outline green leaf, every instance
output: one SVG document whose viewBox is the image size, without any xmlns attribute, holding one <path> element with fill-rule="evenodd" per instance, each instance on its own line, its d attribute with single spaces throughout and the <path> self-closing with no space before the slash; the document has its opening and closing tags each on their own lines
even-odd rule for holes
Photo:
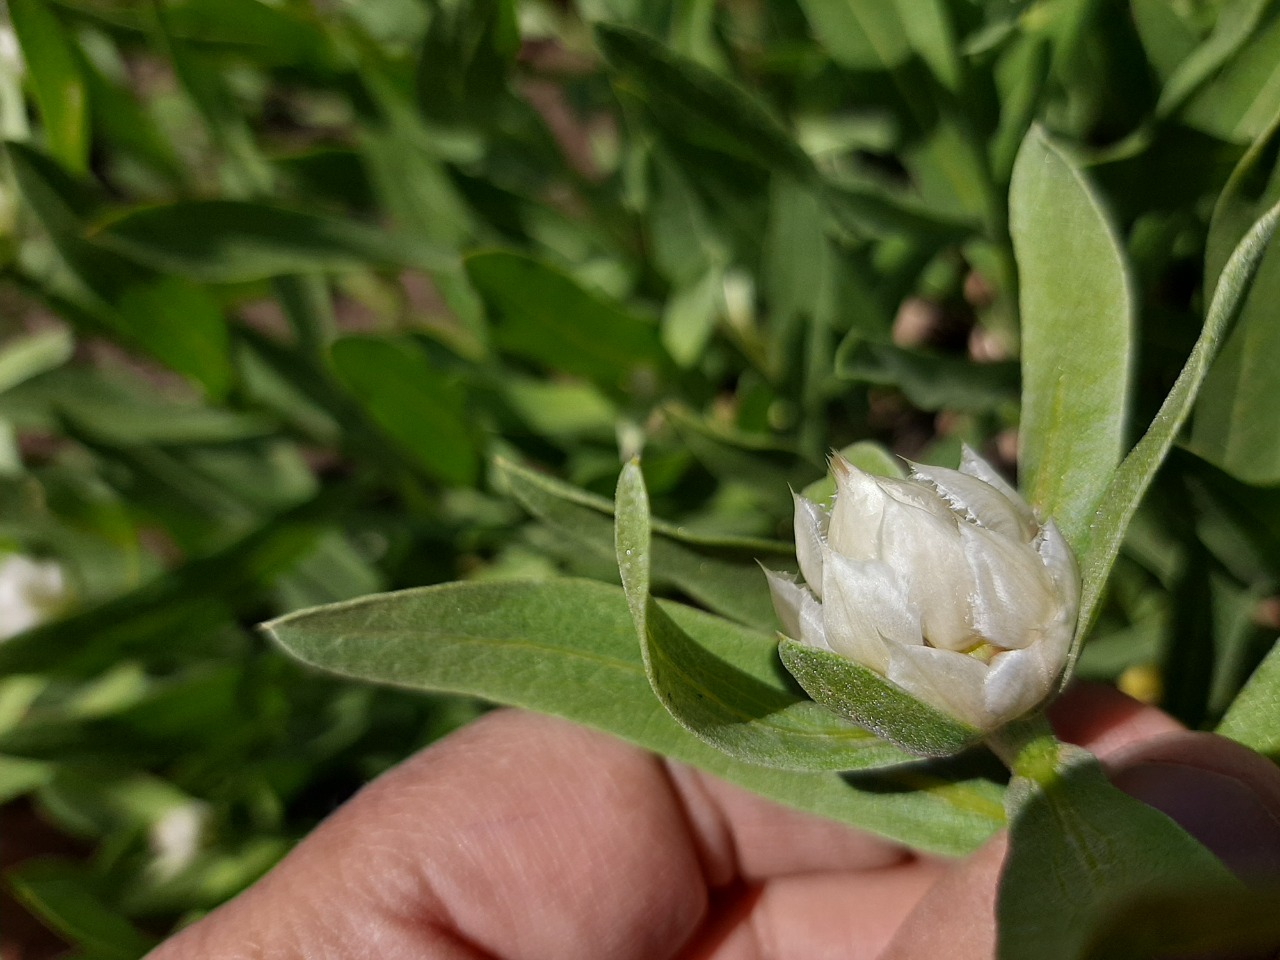
<svg viewBox="0 0 1280 960">
<path fill-rule="evenodd" d="M 1089 536 L 1090 549 L 1081 559 L 1081 605 L 1075 641 L 1064 678 L 1069 678 L 1082 642 L 1095 617 L 1102 592 L 1129 523 L 1189 413 L 1220 343 L 1240 310 L 1270 241 L 1280 221 L 1280 203 L 1258 220 L 1235 249 L 1221 275 L 1200 334 L 1180 374 L 1142 439 L 1135 445 L 1119 467 L 1099 503 Z"/>
<path fill-rule="evenodd" d="M 967 238 L 975 232 L 975 225 L 965 213 L 939 207 L 900 191 L 875 184 L 832 178 L 824 181 L 820 187 L 820 199 L 826 213 L 838 224 L 855 235 L 877 237 L 894 234 L 906 234 L 937 247 Z M 956 173 L 967 178 L 967 173 Z"/>
<path fill-rule="evenodd" d="M 520 376 L 505 370 L 498 388 L 503 399 L 513 412 L 537 434 L 563 443 L 572 443 L 588 438 L 607 442 L 616 438 L 616 427 L 619 417 L 618 408 L 592 383 L 580 381 L 562 381 Z"/>
<path fill-rule="evenodd" d="M 957 753 L 976 743 L 982 737 L 980 732 L 917 700 L 883 677 L 864 666 L 832 652 L 811 647 L 789 638 L 783 638 L 779 644 L 779 653 L 786 668 L 812 698 L 832 711 L 871 731 L 911 754 L 921 757 L 944 757 Z"/>
<path fill-rule="evenodd" d="M 95 437 L 122 447 L 154 444 L 168 446 L 233 443 L 270 435 L 279 425 L 272 417 L 256 413 L 242 413 L 192 402 L 179 402 L 159 390 L 146 386 L 136 378 L 124 379 L 68 366 L 18 386 L 0 400 L 0 411 L 25 427 L 50 431 L 58 430 L 60 418 L 68 418 Z"/>
<path fill-rule="evenodd" d="M 863 788 L 836 774 L 772 770 L 734 760 L 680 728 L 653 695 L 647 681 L 626 599 L 620 588 L 589 581 L 454 583 L 367 598 L 294 614 L 265 625 L 270 635 L 295 657 L 340 674 L 408 687 L 470 694 L 563 717 L 599 729 L 703 769 L 778 802 L 870 830 L 928 850 L 955 853 L 971 850 L 1000 823 L 999 789 L 985 781 L 949 782 L 917 768 L 878 775 Z M 725 656 L 722 620 L 676 604 L 659 604 L 680 628 L 713 653 Z"/>
<path fill-rule="evenodd" d="M 1018 266 L 1022 323 L 1022 414 L 1019 455 L 1023 490 L 1029 502 L 1054 519 L 1078 554 L 1086 545 L 1095 508 L 1123 452 L 1130 374 L 1134 304 L 1131 283 L 1122 245 L 1097 194 L 1077 164 L 1037 126 L 1027 134 L 1015 164 L 1010 191 L 1010 228 Z"/>
<path fill-rule="evenodd" d="M 219 307 L 206 292 L 177 277 L 157 276 L 85 237 L 85 221 L 97 214 L 98 203 L 90 182 L 73 179 L 45 155 L 19 144 L 7 144 L 15 176 L 25 199 L 50 235 L 56 249 L 86 289 L 80 296 L 95 327 L 104 327 L 173 369 L 201 383 L 212 397 L 224 396 L 231 379 L 227 329 Z"/>
<path fill-rule="evenodd" d="M 1270 5 L 1269 0 L 1234 0 L 1224 5 L 1210 36 L 1186 57 L 1172 73 L 1161 92 L 1156 108 L 1157 116 L 1168 116 L 1179 108 L 1225 64 L 1229 61 L 1256 30 Z"/>
<path fill-rule="evenodd" d="M 7 803 L 47 783 L 53 775 L 56 766 L 51 762 L 23 757 L 0 755 L 0 803 Z"/>
<path fill-rule="evenodd" d="M 1215 732 L 1230 738 L 1280 762 L 1280 642 L 1277 642 L 1233 702 Z"/>
<path fill-rule="evenodd" d="M 685 368 L 693 367 L 701 359 L 722 312 L 724 274 L 720 266 L 713 266 L 696 280 L 674 291 L 667 301 L 661 321 L 661 342 L 676 363 Z"/>
<path fill-rule="evenodd" d="M 27 336 L 7 342 L 0 349 L 0 393 L 8 390 L 42 373 L 60 366 L 71 358 L 74 348 L 74 340 L 66 330 L 56 329 Z"/>
<path fill-rule="evenodd" d="M 893 70 L 904 64 L 911 54 L 911 45 L 899 13 L 899 4 L 866 0 L 801 0 L 801 5 L 816 36 L 838 64 L 852 70 Z"/>
<path fill-rule="evenodd" d="M 616 500 L 616 550 L 622 582 L 641 647 L 647 677 L 655 695 L 683 728 L 737 759 L 770 767 L 809 771 L 866 769 L 914 760 L 859 727 L 848 723 L 789 689 L 779 676 L 775 642 L 767 636 L 724 623 L 725 634 L 736 632 L 737 655 L 731 659 L 710 653 L 684 632 L 650 596 L 651 555 L 648 499 L 638 462 L 633 461 L 622 468 Z"/>
<path fill-rule="evenodd" d="M 662 369 L 669 363 L 659 342 L 658 327 L 581 286 L 569 276 L 541 262 L 519 254 L 497 251 L 470 255 L 465 262 L 468 277 L 495 318 L 494 342 L 502 349 L 553 369 L 591 379 L 612 390 L 624 389 L 639 371 Z"/>
<path fill-rule="evenodd" d="M 720 423 L 704 418 L 681 406 L 671 404 L 663 409 L 666 417 L 679 434 L 680 439 L 708 470 L 724 482 L 747 485 L 772 516 L 790 511 L 791 505 L 787 487 L 798 488 L 819 470 L 818 461 L 808 462 L 783 442 L 769 436 L 735 430 Z"/>
<path fill-rule="evenodd" d="M 17 36 L 45 132 L 48 151 L 70 170 L 80 173 L 86 169 L 90 142 L 87 92 L 85 82 L 79 68 L 78 55 L 72 40 L 45 0 L 13 0 L 8 6 L 9 19 Z"/>
<path fill-rule="evenodd" d="M 800 180 L 811 179 L 815 173 L 812 162 L 778 119 L 748 92 L 700 64 L 677 55 L 655 39 L 631 27 L 600 24 L 595 29 L 596 40 L 615 73 L 616 83 L 635 90 L 659 121 L 681 123 L 681 131 L 702 146 L 790 174 Z"/>
<path fill-rule="evenodd" d="M 48 233 L 57 252 L 80 281 L 102 300 L 111 301 L 128 283 L 142 281 L 148 275 L 126 259 L 87 240 L 84 235 L 84 222 L 99 212 L 100 198 L 90 182 L 72 176 L 49 156 L 25 144 L 9 141 L 5 147 L 19 191 L 38 222 Z"/>
<path fill-rule="evenodd" d="M 771 565 L 788 567 L 794 565 L 794 548 L 787 543 L 745 538 L 699 536 L 662 521 L 654 521 L 651 545 L 656 589 L 677 590 L 715 612 L 762 631 L 776 627 L 772 604 L 756 560 L 767 558 Z M 523 507 L 579 549 L 583 549 L 612 565 L 615 560 L 613 502 L 500 458 L 494 461 L 494 467 L 509 492 Z M 759 590 L 744 589 L 744 583 L 757 583 Z"/>
<path fill-rule="evenodd" d="M 1143 960 L 1181 956 L 1210 957 L 1266 957 L 1280 940 L 1280 892 L 1275 889 L 1241 889 L 1236 883 L 1212 888 L 1198 883 L 1190 890 L 1137 897 L 1114 907 L 1093 934 L 1081 960 Z"/>
<path fill-rule="evenodd" d="M 106 905 L 86 877 L 84 869 L 60 860 L 36 859 L 25 861 L 6 875 L 17 898 L 30 910 L 69 941 L 106 960 L 135 960 L 148 952 L 155 944 L 154 940 L 144 935 L 123 917 Z"/>
<path fill-rule="evenodd" d="M 1147 60 L 1157 76 L 1166 86 L 1161 95 L 1169 95 L 1167 84 L 1181 64 L 1198 46 L 1200 38 L 1195 24 L 1185 8 L 1180 9 L 1162 0 L 1130 0 L 1131 14 Z"/>
<path fill-rule="evenodd" d="M 1034 758 L 1038 770 L 1023 770 L 1019 762 L 1005 800 L 1010 816 L 1009 848 L 999 886 L 997 905 L 998 960 L 1077 960 L 1092 932 L 1113 905 L 1134 896 L 1173 892 L 1187 885 L 1232 885 L 1232 878 L 1223 864 L 1168 817 L 1110 785 L 1095 758 L 1079 748 L 1056 744 L 1057 754 Z"/>
<path fill-rule="evenodd" d="M 354 221 L 269 204 L 232 200 L 193 200 L 140 208 L 97 224 L 90 232 L 90 239 L 156 271 L 171 272 L 200 282 L 233 283 L 260 280 L 284 274 L 378 266 L 441 267 L 448 259 L 437 250 L 410 238 L 395 236 Z"/>
<path fill-rule="evenodd" d="M 240 602 L 255 589 L 278 576 L 311 550 L 326 528 L 319 518 L 327 517 L 343 499 L 340 495 L 322 496 L 273 517 L 230 545 L 195 559 L 131 591 L 8 639 L 0 648 L 0 675 L 47 672 L 59 675 L 94 674 L 130 656 L 171 656 L 174 637 L 183 637 L 185 645 L 213 630 L 223 629 L 231 602 Z"/>
<path fill-rule="evenodd" d="M 961 93 L 962 67 L 947 4 L 941 0 L 895 0 L 899 18 L 911 47 L 928 66 L 941 85 L 952 93 Z M 877 6 L 872 2 L 863 4 L 868 7 Z"/>
<path fill-rule="evenodd" d="M 444 372 L 433 368 L 426 355 L 414 345 L 369 337 L 346 337 L 335 342 L 330 351 L 333 364 L 338 377 L 364 407 L 371 419 L 391 437 L 428 473 L 453 485 L 471 485 L 479 473 L 479 452 L 465 413 L 465 396 L 458 384 L 450 381 Z"/>
<path fill-rule="evenodd" d="M 1028 34 L 1021 37 L 1002 58 L 996 70 L 996 79 L 1008 78 L 1000 90 L 1001 108 L 998 125 L 989 143 L 990 163 L 993 179 L 1000 183 L 1007 182 L 1011 174 L 1019 148 L 1035 118 L 1050 76 L 1052 45 L 1048 37 Z M 1162 6 L 1165 0 L 1153 0 Z"/>
<path fill-rule="evenodd" d="M 426 116 L 440 122 L 477 121 L 492 114 L 506 88 L 506 79 L 519 47 L 520 37 L 513 0 L 469 0 L 465 3 L 439 8 L 432 17 L 418 62 L 417 83 L 419 101 Z"/>
<path fill-rule="evenodd" d="M 841 345 L 836 354 L 835 363 L 837 375 L 850 381 L 897 387 L 913 405 L 925 411 L 947 410 L 983 412 L 1015 407 L 1017 402 L 1019 377 L 1018 364 L 1011 362 L 975 363 L 964 358 L 940 355 L 866 340 L 855 331 Z"/>
<path fill-rule="evenodd" d="M 225 395 L 230 386 L 232 374 L 229 356 L 229 337 L 225 321 L 216 302 L 205 290 L 177 277 L 160 277 L 153 281 L 132 286 L 121 293 L 117 304 L 120 332 L 172 369 L 201 383 L 211 397 L 219 398 Z"/>
<path fill-rule="evenodd" d="M 1254 32 L 1223 63 L 1221 68 L 1182 108 L 1180 118 L 1187 125 L 1228 141 L 1248 143 L 1262 134 L 1280 106 L 1280 16 L 1272 5 L 1248 0 L 1243 6 L 1252 7 L 1247 13 L 1257 15 L 1263 7 L 1271 7 L 1254 26 Z M 1227 21 L 1230 16 L 1221 16 L 1219 23 Z"/>
<path fill-rule="evenodd" d="M 1274 413 L 1280 401 L 1280 381 L 1275 374 L 1280 365 L 1280 324 L 1275 323 L 1275 304 L 1280 301 L 1280 249 L 1272 248 L 1265 254 L 1241 310 L 1239 320 L 1225 338 L 1197 397 L 1188 445 L 1198 455 L 1245 482 L 1260 485 L 1280 483 L 1280 434 L 1273 427 Z M 1215 207 L 1206 246 L 1205 291 L 1212 291 L 1229 255 L 1261 213 L 1280 200 L 1280 113 L 1266 133 L 1252 146 L 1233 173 Z"/>
</svg>

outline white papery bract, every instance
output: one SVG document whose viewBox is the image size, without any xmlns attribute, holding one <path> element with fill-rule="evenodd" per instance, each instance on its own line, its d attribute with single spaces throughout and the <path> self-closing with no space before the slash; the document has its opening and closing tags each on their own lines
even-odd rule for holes
<svg viewBox="0 0 1280 960">
<path fill-rule="evenodd" d="M 0 557 L 0 640 L 19 634 L 51 618 L 64 606 L 69 592 L 61 567 L 57 563 L 37 561 L 19 553 Z"/>
<path fill-rule="evenodd" d="M 959 470 L 913 464 L 909 480 L 890 479 L 867 474 L 837 455 L 831 462 L 837 489 L 830 510 L 799 495 L 795 496 L 795 534 L 802 584 L 783 574 L 766 571 L 784 633 L 803 644 L 830 651 L 872 669 L 916 698 L 979 730 L 988 732 L 1031 710 L 1048 696 L 1067 658 L 1077 617 L 1080 585 L 1075 558 L 1052 520 L 1041 524 L 1023 499 L 984 461 L 966 447 Z"/>
</svg>

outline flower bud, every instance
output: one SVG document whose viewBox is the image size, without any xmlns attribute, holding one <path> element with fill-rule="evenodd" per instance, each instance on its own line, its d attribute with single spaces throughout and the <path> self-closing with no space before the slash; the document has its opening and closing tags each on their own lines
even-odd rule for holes
<svg viewBox="0 0 1280 960">
<path fill-rule="evenodd" d="M 774 604 L 785 634 L 807 646 L 831 652 L 870 669 L 915 698 L 977 731 L 990 731 L 1034 708 L 1048 696 L 1067 658 L 1077 617 L 1080 583 L 1073 553 L 1052 521 L 1040 524 L 1024 500 L 984 461 L 966 447 L 959 471 L 913 464 L 909 480 L 888 479 L 863 472 L 839 456 L 831 461 L 837 490 L 830 510 L 796 495 L 795 533 L 802 584 L 783 574 L 768 572 Z"/>
</svg>

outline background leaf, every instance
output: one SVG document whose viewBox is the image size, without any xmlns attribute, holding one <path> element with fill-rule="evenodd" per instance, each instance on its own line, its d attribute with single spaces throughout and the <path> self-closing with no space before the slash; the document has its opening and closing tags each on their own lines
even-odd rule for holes
<svg viewBox="0 0 1280 960">
<path fill-rule="evenodd" d="M 659 520 L 652 525 L 654 535 L 649 547 L 653 588 L 683 593 L 715 612 L 762 632 L 777 625 L 767 590 L 744 589 L 744 583 L 764 583 L 758 564 L 762 559 L 779 566 L 794 565 L 794 547 L 780 542 L 728 537 L 700 536 Z M 612 564 L 616 562 L 613 501 L 590 494 L 501 459 L 493 464 L 506 487 L 519 503 L 571 544 L 573 550 L 585 549 Z"/>
<path fill-rule="evenodd" d="M 1201 333 L 1178 378 L 1152 424 L 1115 473 L 1102 498 L 1090 536 L 1090 549 L 1081 563 L 1082 590 L 1080 618 L 1072 658 L 1072 663 L 1096 613 L 1102 591 L 1130 520 L 1185 421 L 1221 339 L 1238 312 L 1280 220 L 1280 203 L 1258 220 L 1236 248 L 1221 275 Z"/>
<path fill-rule="evenodd" d="M 411 344 L 371 338 L 347 337 L 335 342 L 330 355 L 339 378 L 366 408 L 371 418 L 428 473 L 452 483 L 470 483 L 479 470 L 478 452 L 464 414 L 464 396 L 457 383 L 451 382 L 444 371 L 432 368 L 425 355 Z"/>
<path fill-rule="evenodd" d="M 661 369 L 666 359 L 659 343 L 657 327 L 580 287 L 568 275 L 516 253 L 492 252 L 473 255 L 466 260 L 467 275 L 494 316 L 494 340 L 499 347 L 553 369 L 589 378 L 612 390 L 622 388 L 637 369 Z"/>
<path fill-rule="evenodd" d="M 394 238 L 362 224 L 268 204 L 225 200 L 187 201 L 135 210 L 97 224 L 89 235 L 98 243 L 153 269 L 174 273 L 199 281 L 223 283 L 243 282 L 314 270 L 338 270 L 367 265 L 439 265 L 443 258 L 433 249 L 402 238 Z"/>
<path fill-rule="evenodd" d="M 1274 371 L 1280 360 L 1280 339 L 1272 305 L 1280 298 L 1280 254 L 1273 248 L 1264 255 L 1234 327 L 1227 334 L 1197 396 L 1188 446 L 1201 456 L 1245 482 L 1263 485 L 1280 482 L 1280 438 L 1264 427 L 1280 395 Z M 1256 142 L 1234 172 L 1216 206 L 1207 243 L 1205 290 L 1213 289 L 1232 251 L 1266 209 L 1280 201 L 1280 117 L 1278 113 L 1269 130 Z"/>
<path fill-rule="evenodd" d="M 43 0 L 16 0 L 8 6 L 8 15 L 30 74 L 33 92 L 40 111 L 48 151 L 71 171 L 80 172 L 86 168 L 90 143 L 88 93 L 77 60 L 77 53 L 58 17 Z"/>
</svg>

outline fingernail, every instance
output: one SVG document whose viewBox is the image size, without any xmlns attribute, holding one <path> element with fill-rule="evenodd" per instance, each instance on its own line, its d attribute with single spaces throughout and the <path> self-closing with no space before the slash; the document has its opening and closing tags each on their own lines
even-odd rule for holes
<svg viewBox="0 0 1280 960">
<path fill-rule="evenodd" d="M 1143 760 L 1112 774 L 1113 783 L 1125 792 L 1167 815 L 1211 851 L 1244 881 L 1280 878 L 1280 810 L 1276 806 L 1274 796 L 1264 796 L 1239 777 L 1169 760 Z"/>
</svg>

